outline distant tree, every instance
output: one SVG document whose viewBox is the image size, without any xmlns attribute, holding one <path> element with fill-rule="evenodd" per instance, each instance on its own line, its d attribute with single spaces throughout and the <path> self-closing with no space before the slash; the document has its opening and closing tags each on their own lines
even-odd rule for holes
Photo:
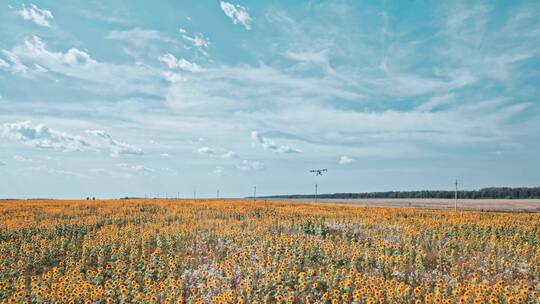
<svg viewBox="0 0 540 304">
<path fill-rule="evenodd" d="M 422 190 L 420 191 L 398 191 L 376 192 L 352 193 L 319 194 L 318 198 L 349 199 L 378 198 L 443 198 L 450 199 L 454 197 L 454 191 L 442 190 Z M 458 197 L 462 199 L 500 199 L 504 198 L 511 199 L 527 199 L 540 198 L 540 187 L 521 187 L 517 188 L 503 187 L 492 187 L 476 190 L 463 190 L 458 192 Z M 293 195 L 271 196 L 266 198 L 314 198 L 314 195 L 308 194 L 301 195 Z"/>
</svg>

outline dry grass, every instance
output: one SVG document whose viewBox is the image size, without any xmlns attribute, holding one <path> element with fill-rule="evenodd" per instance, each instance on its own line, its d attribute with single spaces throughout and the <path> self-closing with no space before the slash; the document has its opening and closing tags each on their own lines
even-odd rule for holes
<svg viewBox="0 0 540 304">
<path fill-rule="evenodd" d="M 343 204 L 361 206 L 392 207 L 430 208 L 431 209 L 454 209 L 454 199 L 318 199 L 318 203 Z M 507 211 L 540 211 L 540 199 L 459 199 L 457 208 L 465 210 Z M 310 202 L 314 202 L 314 199 L 300 199 L 292 200 L 288 199 L 283 201 Z"/>
</svg>

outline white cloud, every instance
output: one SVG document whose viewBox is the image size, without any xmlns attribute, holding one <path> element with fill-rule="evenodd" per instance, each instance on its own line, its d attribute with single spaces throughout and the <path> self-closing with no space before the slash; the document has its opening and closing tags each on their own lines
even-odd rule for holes
<svg viewBox="0 0 540 304">
<path fill-rule="evenodd" d="M 177 83 L 185 79 L 182 77 L 182 75 L 178 73 L 169 71 L 165 71 L 161 73 L 164 79 L 171 83 Z"/>
<path fill-rule="evenodd" d="M 230 3 L 224 1 L 220 1 L 220 6 L 224 13 L 232 20 L 234 24 L 240 24 L 244 26 L 246 30 L 251 30 L 251 25 L 252 19 L 249 14 L 247 8 L 239 5 Z"/>
<path fill-rule="evenodd" d="M 49 128 L 43 124 L 33 125 L 28 121 L 21 121 L 23 122 L 9 123 L 5 123 L 0 126 L 1 133 L 3 137 L 11 138 L 19 141 L 26 145 L 39 148 L 44 148 L 61 150 L 66 151 L 82 151 L 94 148 L 89 142 L 80 136 L 76 136 Z"/>
<path fill-rule="evenodd" d="M 216 166 L 214 170 L 210 172 L 209 171 L 209 175 L 215 176 L 217 177 L 221 177 L 224 173 L 224 167 L 220 166 Z"/>
<path fill-rule="evenodd" d="M 111 135 L 102 130 L 86 130 L 87 134 L 93 135 L 104 140 L 108 146 L 108 148 L 110 151 L 110 156 L 117 157 L 121 155 L 142 155 L 143 153 L 142 149 L 138 148 L 126 143 L 113 139 Z"/>
<path fill-rule="evenodd" d="M 97 6 L 95 6 L 91 9 L 87 9 L 89 10 L 84 9 L 80 11 L 81 15 L 87 18 L 96 20 L 108 23 L 116 24 L 125 25 L 133 24 L 133 20 L 124 15 L 118 15 L 119 11 L 113 11 L 101 12 L 97 10 Z M 113 14 L 117 16 L 113 16 Z"/>
<path fill-rule="evenodd" d="M 342 165 L 344 165 L 349 164 L 354 162 L 355 160 L 347 156 L 341 156 L 339 160 L 339 164 Z"/>
<path fill-rule="evenodd" d="M 138 155 L 142 154 L 142 150 L 126 143 L 115 140 L 110 135 L 103 131 L 99 130 L 88 130 L 84 133 L 95 136 L 105 142 L 105 146 L 101 143 L 96 142 L 84 137 L 63 132 L 50 128 L 42 124 L 33 125 L 30 121 L 24 121 L 13 123 L 5 123 L 0 126 L 1 136 L 19 141 L 29 146 L 46 149 L 52 149 L 66 151 L 98 151 L 104 149 L 110 151 L 110 155 L 116 157 L 120 155 Z M 33 161 L 17 155 L 13 157 L 18 161 Z"/>
<path fill-rule="evenodd" d="M 153 172 L 154 172 L 154 170 L 147 167 L 139 164 L 134 164 L 120 163 L 115 166 L 127 171 L 131 171 L 137 173 L 141 175 L 147 175 Z"/>
<path fill-rule="evenodd" d="M 34 64 L 34 71 L 39 73 L 43 73 L 48 71 L 47 69 L 38 64 Z"/>
<path fill-rule="evenodd" d="M 202 155 L 206 155 L 212 157 L 219 156 L 220 158 L 227 159 L 232 159 L 237 157 L 237 154 L 233 151 L 228 151 L 222 148 L 211 148 L 207 146 L 204 146 L 194 150 L 194 152 Z"/>
<path fill-rule="evenodd" d="M 255 161 L 243 160 L 241 163 L 236 166 L 236 168 L 242 171 L 259 170 L 263 169 L 264 167 L 264 163 L 257 161 Z"/>
<path fill-rule="evenodd" d="M 62 176 L 71 177 L 83 178 L 87 178 L 87 176 L 86 175 L 71 171 L 71 170 L 56 169 L 52 168 L 49 168 L 45 170 L 50 174 L 58 175 Z"/>
<path fill-rule="evenodd" d="M 73 170 L 59 169 L 53 168 L 43 165 L 37 165 L 39 166 L 35 166 L 27 167 L 26 169 L 34 171 L 43 172 L 47 174 L 65 177 L 70 178 L 76 177 L 77 178 L 82 178 L 84 179 L 89 177 L 87 175 L 72 171 Z"/>
<path fill-rule="evenodd" d="M 211 43 L 209 39 L 205 37 L 202 33 L 194 33 L 193 36 L 189 36 L 185 30 L 181 29 L 179 30 L 182 35 L 183 39 L 187 41 L 201 52 L 206 55 L 207 55 L 206 51 L 209 47 Z"/>
<path fill-rule="evenodd" d="M 270 150 L 276 153 L 302 153 L 302 151 L 291 147 L 286 145 L 280 145 L 276 144 L 273 140 L 266 138 L 261 135 L 256 131 L 252 131 L 251 135 L 252 143 L 255 144 L 259 144 L 266 150 Z"/>
<path fill-rule="evenodd" d="M 165 167 L 163 168 L 161 168 L 161 172 L 163 172 L 163 173 L 168 175 L 175 176 L 177 175 L 177 171 L 173 169 Z"/>
<path fill-rule="evenodd" d="M 3 64 L 0 64 L 0 69 L 3 69 L 9 71 L 13 74 L 24 74 L 28 71 L 28 67 L 22 63 L 18 55 L 17 55 L 12 52 L 6 50 L 2 50 L 2 54 L 11 62 L 11 64 L 6 61 L 2 60 Z"/>
<path fill-rule="evenodd" d="M 46 50 L 46 45 L 40 38 L 36 36 L 32 36 L 30 39 L 26 39 L 24 43 L 29 53 L 25 55 L 29 56 L 40 57 L 44 59 L 48 59 L 49 62 L 55 61 L 67 65 L 72 66 L 91 65 L 97 63 L 90 56 L 89 54 L 84 51 L 80 50 L 76 48 L 71 48 L 65 53 L 53 53 Z"/>
<path fill-rule="evenodd" d="M 237 154 L 233 151 L 228 151 L 226 152 L 222 154 L 221 153 L 221 158 L 228 159 L 236 158 L 237 156 Z"/>
<path fill-rule="evenodd" d="M 180 69 L 185 71 L 194 72 L 200 72 L 205 70 L 200 67 L 200 66 L 194 63 L 192 63 L 188 61 L 183 58 L 178 59 L 173 55 L 169 53 L 167 53 L 158 58 L 159 60 L 163 62 L 171 69 L 179 68 Z"/>
<path fill-rule="evenodd" d="M 324 50 L 319 52 L 308 51 L 304 52 L 297 52 L 288 50 L 284 53 L 285 57 L 296 61 L 315 64 L 323 66 L 327 68 L 330 68 L 328 61 L 328 50 Z"/>
<path fill-rule="evenodd" d="M 217 153 L 211 148 L 209 147 L 204 146 L 206 147 L 202 147 L 194 151 L 196 152 L 196 153 L 204 155 L 213 156 Z"/>
<path fill-rule="evenodd" d="M 0 58 L 0 69 L 2 69 L 7 70 L 10 66 L 10 64 L 4 60 Z"/>
<path fill-rule="evenodd" d="M 33 4 L 29 7 L 25 7 L 25 6 L 16 13 L 21 16 L 26 20 L 29 20 L 40 26 L 47 27 L 51 27 L 49 21 L 52 21 L 54 18 L 52 14 L 49 10 L 39 8 Z"/>
</svg>

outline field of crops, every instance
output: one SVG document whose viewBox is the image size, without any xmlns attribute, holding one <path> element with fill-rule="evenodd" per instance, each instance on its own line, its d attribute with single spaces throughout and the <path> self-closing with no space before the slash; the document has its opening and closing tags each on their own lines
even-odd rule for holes
<svg viewBox="0 0 540 304">
<path fill-rule="evenodd" d="M 457 212 L 453 211 L 346 206 L 279 202 L 225 201 L 123 200 L 117 201 L 0 201 L 0 302 L 5 303 L 449 303 L 540 303 L 540 213 Z"/>
</svg>

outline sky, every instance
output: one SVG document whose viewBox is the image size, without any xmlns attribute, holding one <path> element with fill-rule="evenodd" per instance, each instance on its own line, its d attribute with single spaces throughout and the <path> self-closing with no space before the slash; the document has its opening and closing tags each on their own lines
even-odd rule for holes
<svg viewBox="0 0 540 304">
<path fill-rule="evenodd" d="M 539 186 L 540 178 L 540 1 L 223 1 L 44 1 L 24 2 L 7 0 L 0 3 L 0 197 L 19 198 L 111 198 L 127 196 L 170 197 L 216 197 L 242 197 L 251 195 L 257 185 L 257 195 L 312 193 L 317 182 L 320 193 L 434 189 L 452 189 L 456 177 L 464 190 L 492 186 Z M 324 176 L 314 176 L 309 169 L 328 168 Z"/>
</svg>

